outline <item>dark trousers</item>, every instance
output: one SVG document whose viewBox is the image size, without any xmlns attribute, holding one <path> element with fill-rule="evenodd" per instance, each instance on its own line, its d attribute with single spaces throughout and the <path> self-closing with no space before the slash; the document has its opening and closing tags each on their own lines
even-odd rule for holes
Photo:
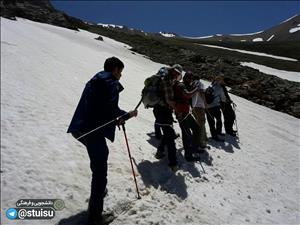
<svg viewBox="0 0 300 225">
<path fill-rule="evenodd" d="M 172 126 L 173 122 L 172 110 L 167 107 L 162 106 L 158 105 L 159 106 L 155 106 L 154 110 L 153 110 L 156 121 L 156 124 L 160 126 L 162 130 L 163 135 L 160 143 L 157 150 L 163 152 L 166 145 L 168 152 L 169 167 L 170 166 L 178 165 L 177 164 L 176 150 L 175 139 L 176 135 L 174 130 Z"/>
<path fill-rule="evenodd" d="M 231 103 L 226 103 L 222 106 L 222 110 L 224 119 L 224 125 L 226 133 L 231 134 L 233 133 L 233 126 L 236 116 L 235 118 L 235 113 L 231 105 Z"/>
<path fill-rule="evenodd" d="M 217 106 L 218 107 L 209 108 L 206 113 L 207 115 L 207 119 L 210 129 L 211 136 L 214 138 L 218 136 L 217 135 L 222 133 L 222 124 L 221 111 L 221 107 Z"/>
<path fill-rule="evenodd" d="M 200 128 L 199 126 L 192 115 L 190 114 L 189 114 L 181 121 L 179 123 L 182 133 L 182 137 L 183 145 L 185 152 L 185 157 L 191 156 L 194 151 L 195 148 L 199 146 L 200 146 Z"/>
<path fill-rule="evenodd" d="M 163 152 L 166 145 L 168 153 L 169 166 L 173 166 L 177 165 L 176 149 L 175 140 L 174 142 L 175 137 L 175 133 L 174 129 L 170 126 L 164 126 L 160 127 L 162 128 L 163 135 L 160 143 L 157 150 Z"/>
<path fill-rule="evenodd" d="M 100 218 L 102 214 L 103 208 L 103 201 L 105 193 L 107 182 L 107 163 L 109 151 L 106 142 L 105 138 L 100 136 L 101 137 L 94 138 L 87 141 L 86 144 L 87 149 L 90 160 L 90 167 L 92 172 L 91 191 L 89 203 L 88 215 L 88 219 L 89 223 Z"/>
</svg>

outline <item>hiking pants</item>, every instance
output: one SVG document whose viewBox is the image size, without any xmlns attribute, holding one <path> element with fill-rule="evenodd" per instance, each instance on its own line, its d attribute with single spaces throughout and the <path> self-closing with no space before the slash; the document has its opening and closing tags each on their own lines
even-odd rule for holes
<svg viewBox="0 0 300 225">
<path fill-rule="evenodd" d="M 172 126 L 173 122 L 172 110 L 167 107 L 158 105 L 160 106 L 155 107 L 153 111 L 155 116 L 156 122 L 156 124 L 160 126 L 162 130 L 162 138 L 158 147 L 157 151 L 165 152 L 164 151 L 165 146 L 167 146 L 168 154 L 169 166 L 172 166 L 177 165 L 176 149 L 175 140 L 176 135 L 174 130 Z"/>
<path fill-rule="evenodd" d="M 206 114 L 208 122 L 210 129 L 211 136 L 214 138 L 218 136 L 217 135 L 221 134 L 222 130 L 222 124 L 221 111 L 221 107 L 219 106 L 215 106 L 217 107 L 208 108 Z"/>
<path fill-rule="evenodd" d="M 195 108 L 193 108 L 192 112 L 199 126 L 200 130 L 199 140 L 200 144 L 201 147 L 205 147 L 207 144 L 207 135 L 205 125 L 206 118 L 205 117 L 205 109 L 197 107 Z"/>
<path fill-rule="evenodd" d="M 180 127 L 182 132 L 182 139 L 183 145 L 185 152 L 185 157 L 191 156 L 191 154 L 195 151 L 193 150 L 199 146 L 200 146 L 200 128 L 199 126 L 192 115 L 190 114 L 188 114 L 183 120 L 179 122 Z"/>
<path fill-rule="evenodd" d="M 107 182 L 107 163 L 109 151 L 106 142 L 105 138 L 100 136 L 100 137 L 89 139 L 86 144 L 87 149 L 90 160 L 90 167 L 92 172 L 91 191 L 89 203 L 88 215 L 88 219 L 90 222 L 97 219 L 97 218 L 101 217 L 103 209 L 103 201 L 105 193 Z"/>
<path fill-rule="evenodd" d="M 231 134 L 233 133 L 233 126 L 235 119 L 235 113 L 231 105 L 231 103 L 226 103 L 222 106 L 222 110 L 224 119 L 224 125 L 226 133 Z"/>
</svg>

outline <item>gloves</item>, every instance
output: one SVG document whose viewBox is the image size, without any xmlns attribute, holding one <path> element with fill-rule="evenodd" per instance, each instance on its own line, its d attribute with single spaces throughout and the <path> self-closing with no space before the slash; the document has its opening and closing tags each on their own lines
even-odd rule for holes
<svg viewBox="0 0 300 225">
<path fill-rule="evenodd" d="M 139 114 L 138 113 L 137 109 L 130 111 L 129 114 L 130 117 L 129 118 L 135 117 Z"/>
<path fill-rule="evenodd" d="M 136 110 L 129 111 L 128 114 L 126 114 L 120 117 L 116 120 L 116 125 L 117 125 L 119 130 L 120 130 L 120 126 L 124 125 L 126 120 L 132 118 L 132 117 L 136 117 L 138 113 L 139 112 L 135 109 Z"/>
<path fill-rule="evenodd" d="M 125 119 L 121 118 L 120 118 L 118 119 L 117 120 L 117 126 L 124 125 L 125 123 Z"/>
</svg>

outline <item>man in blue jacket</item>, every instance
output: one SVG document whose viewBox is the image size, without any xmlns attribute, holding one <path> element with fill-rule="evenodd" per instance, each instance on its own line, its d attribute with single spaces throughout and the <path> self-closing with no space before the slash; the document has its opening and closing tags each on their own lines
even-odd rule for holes
<svg viewBox="0 0 300 225">
<path fill-rule="evenodd" d="M 110 124 L 87 135 L 78 140 L 86 146 L 90 160 L 90 167 L 92 172 L 91 193 L 89 202 L 88 217 L 88 224 L 90 225 L 103 224 L 102 212 L 103 210 L 103 198 L 105 197 L 105 193 L 107 181 L 107 163 L 109 151 L 106 142 L 105 138 L 109 139 L 112 143 L 114 141 L 116 125 L 120 125 L 130 118 L 137 116 L 137 110 L 133 110 L 127 113 L 119 108 L 118 104 L 119 98 L 119 94 L 124 88 L 119 82 L 124 65 L 122 61 L 115 57 L 107 58 L 104 64 L 104 71 L 97 73 L 91 80 L 87 82 L 67 132 L 70 133 L 77 138 L 86 133 L 116 118 L 120 118 L 115 122 Z"/>
</svg>

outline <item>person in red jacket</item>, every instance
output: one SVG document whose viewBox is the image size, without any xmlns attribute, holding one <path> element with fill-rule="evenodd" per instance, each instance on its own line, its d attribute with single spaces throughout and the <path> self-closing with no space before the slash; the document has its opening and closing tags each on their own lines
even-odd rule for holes
<svg viewBox="0 0 300 225">
<path fill-rule="evenodd" d="M 198 155 L 194 153 L 204 153 L 204 150 L 199 150 L 200 145 L 199 141 L 200 132 L 200 128 L 194 118 L 190 112 L 190 106 L 189 101 L 192 97 L 198 90 L 198 88 L 194 88 L 192 91 L 188 91 L 184 83 L 180 82 L 181 76 L 173 86 L 174 92 L 174 99 L 176 103 L 175 106 L 175 114 L 180 126 L 182 132 L 182 136 L 183 146 L 185 151 L 184 156 L 187 161 L 195 161 L 200 159 Z"/>
</svg>

